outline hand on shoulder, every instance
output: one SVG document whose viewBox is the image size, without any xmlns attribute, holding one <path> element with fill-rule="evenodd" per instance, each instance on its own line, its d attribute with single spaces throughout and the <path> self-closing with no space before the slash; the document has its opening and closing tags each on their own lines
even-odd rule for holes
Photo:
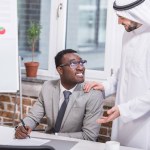
<svg viewBox="0 0 150 150">
<path fill-rule="evenodd" d="M 98 82 L 93 81 L 91 82 L 87 82 L 85 83 L 83 88 L 84 92 L 88 93 L 92 88 L 95 90 L 104 90 L 104 87 L 102 83 L 98 83 Z"/>
</svg>

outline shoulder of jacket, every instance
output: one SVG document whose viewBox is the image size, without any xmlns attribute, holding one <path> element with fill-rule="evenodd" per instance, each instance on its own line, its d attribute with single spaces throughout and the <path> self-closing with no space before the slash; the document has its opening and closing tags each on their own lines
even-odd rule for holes
<svg viewBox="0 0 150 150">
<path fill-rule="evenodd" d="M 105 95 L 104 91 L 99 90 L 95 90 L 91 89 L 90 92 L 90 94 L 91 98 L 97 100 L 95 99 L 99 100 L 97 99 L 104 100 L 105 96 Z"/>
<path fill-rule="evenodd" d="M 45 81 L 43 85 L 54 85 L 58 83 L 60 81 L 58 80 L 47 80 L 49 81 Z"/>
<path fill-rule="evenodd" d="M 50 87 L 54 87 L 58 85 L 59 84 L 59 80 L 48 80 L 50 81 L 45 81 L 42 87 L 42 89 Z"/>
</svg>

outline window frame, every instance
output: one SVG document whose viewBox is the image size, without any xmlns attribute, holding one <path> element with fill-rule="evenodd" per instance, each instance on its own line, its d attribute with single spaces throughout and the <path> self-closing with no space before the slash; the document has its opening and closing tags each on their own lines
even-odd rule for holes
<svg viewBox="0 0 150 150">
<path fill-rule="evenodd" d="M 112 69 L 115 69 L 116 67 L 116 62 L 113 61 L 115 56 L 118 55 L 115 53 L 116 45 L 116 40 L 117 42 L 119 40 L 115 31 L 116 31 L 118 27 L 117 26 L 117 17 L 114 10 L 113 9 L 113 0 L 108 0 L 107 9 L 107 13 L 106 30 L 106 37 L 105 54 L 104 71 L 91 70 L 87 69 L 86 70 L 86 79 L 89 80 L 104 80 L 109 77 L 110 77 L 112 73 Z M 63 31 L 61 36 L 58 36 L 57 46 L 58 45 L 59 45 L 58 49 L 60 49 L 60 50 L 65 48 L 66 30 L 66 23 L 67 5 L 67 0 L 61 0 L 61 2 L 63 5 L 63 10 L 62 10 L 60 18 L 58 22 L 58 27 L 60 31 Z M 121 43 L 120 41 L 119 43 Z M 64 18 L 66 19 L 63 19 Z M 117 37 L 117 40 L 116 39 Z M 117 63 L 118 65 L 118 62 Z"/>
<path fill-rule="evenodd" d="M 102 71 L 90 70 L 86 69 L 86 80 L 104 80 L 109 77 L 111 76 L 112 70 L 112 69 L 116 69 L 119 65 L 120 61 L 121 36 L 120 31 L 122 34 L 122 29 L 118 28 L 117 21 L 117 17 L 114 10 L 113 9 L 113 0 L 108 0 L 107 9 L 106 33 L 105 57 L 104 60 L 105 60 L 104 65 L 104 71 Z M 49 37 L 49 43 L 50 41 L 49 48 L 49 49 L 48 70 L 46 70 L 38 69 L 38 75 L 42 76 L 55 77 L 53 78 L 59 77 L 55 67 L 54 57 L 60 50 L 65 49 L 66 29 L 67 4 L 68 0 L 51 0 L 50 30 Z M 62 9 L 60 9 L 60 5 L 62 5 Z M 116 54 L 118 59 L 116 62 Z M 22 69 L 24 70 L 24 66 Z M 58 16 L 59 13 L 59 18 Z"/>
</svg>

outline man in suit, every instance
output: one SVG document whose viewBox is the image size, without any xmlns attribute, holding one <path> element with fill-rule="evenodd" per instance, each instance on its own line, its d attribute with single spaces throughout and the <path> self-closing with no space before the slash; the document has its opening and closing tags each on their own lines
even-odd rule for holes
<svg viewBox="0 0 150 150">
<path fill-rule="evenodd" d="M 92 90 L 88 93 L 84 93 L 83 88 L 84 77 L 86 60 L 83 60 L 77 53 L 77 52 L 71 49 L 61 50 L 55 57 L 56 68 L 60 76 L 60 80 L 46 81 L 43 86 L 39 96 L 38 101 L 34 105 L 27 116 L 22 120 L 25 124 L 24 127 L 20 125 L 16 128 L 15 137 L 18 139 L 22 139 L 27 137 L 30 133 L 37 125 L 40 121 L 42 117 L 46 116 L 47 120 L 47 125 L 46 132 L 49 133 L 64 136 L 94 141 L 97 139 L 99 133 L 100 125 L 96 124 L 96 119 L 100 117 L 102 114 L 103 99 L 103 95 L 101 91 L 96 90 Z M 64 91 L 69 91 L 69 97 L 66 105 L 66 101 L 65 95 L 63 95 Z M 66 106 L 66 110 L 61 111 L 63 110 L 64 101 Z M 64 116 L 62 115 L 65 111 Z"/>
</svg>

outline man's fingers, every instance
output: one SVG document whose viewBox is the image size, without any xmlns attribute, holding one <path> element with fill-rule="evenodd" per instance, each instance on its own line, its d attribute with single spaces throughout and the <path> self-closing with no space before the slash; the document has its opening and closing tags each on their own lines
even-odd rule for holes
<svg viewBox="0 0 150 150">
<path fill-rule="evenodd" d="M 101 124 L 102 123 L 106 123 L 112 121 L 118 117 L 120 116 L 120 114 L 118 106 L 114 106 L 114 107 L 107 111 L 108 116 L 106 117 L 104 117 L 104 116 L 99 119 L 98 118 L 96 122 Z"/>
<path fill-rule="evenodd" d="M 118 106 L 114 106 L 113 108 L 107 111 L 108 116 L 109 114 L 108 118 L 108 122 L 111 121 L 112 121 L 118 117 L 120 116 L 120 114 Z"/>
<path fill-rule="evenodd" d="M 114 113 L 110 115 L 109 115 L 107 119 L 107 122 L 113 121 L 115 118 L 115 114 Z"/>
<path fill-rule="evenodd" d="M 85 92 L 89 92 L 90 88 L 90 83 L 86 82 L 83 89 L 84 91 Z"/>
<path fill-rule="evenodd" d="M 23 126 L 19 126 L 16 130 L 23 133 L 27 134 L 28 133 L 28 129 L 27 131 Z"/>
<path fill-rule="evenodd" d="M 109 117 L 103 117 L 101 118 L 96 120 L 97 123 L 101 124 L 102 123 L 106 123 L 107 122 L 107 118 Z"/>
<path fill-rule="evenodd" d="M 18 139 L 23 139 L 27 137 L 27 134 L 24 133 L 19 130 L 17 132 L 16 130 L 15 137 Z"/>
<path fill-rule="evenodd" d="M 114 120 L 115 117 L 114 114 L 112 114 L 107 117 L 102 117 L 102 118 L 97 120 L 97 123 L 101 123 L 99 124 L 104 123 L 106 123 Z"/>
<path fill-rule="evenodd" d="M 97 83 L 93 81 L 94 82 L 86 82 L 83 89 L 84 89 L 84 92 L 88 92 L 93 88 L 94 89 L 96 89 L 94 88 L 99 86 L 99 83 Z M 99 89 L 98 87 L 97 89 Z"/>
<path fill-rule="evenodd" d="M 96 85 L 92 87 L 94 88 L 92 89 L 97 90 L 103 90 L 102 86 L 98 85 Z"/>
<path fill-rule="evenodd" d="M 30 134 L 32 130 L 28 125 L 27 128 L 28 134 Z"/>
<path fill-rule="evenodd" d="M 110 109 L 107 111 L 108 116 L 109 115 L 111 114 L 114 113 L 115 110 L 114 107 Z"/>
<path fill-rule="evenodd" d="M 29 126 L 25 126 L 25 128 L 22 126 L 18 126 L 20 127 L 17 127 L 15 134 L 15 138 L 20 139 L 24 139 L 30 136 L 28 135 L 30 134 L 32 130 Z"/>
</svg>

